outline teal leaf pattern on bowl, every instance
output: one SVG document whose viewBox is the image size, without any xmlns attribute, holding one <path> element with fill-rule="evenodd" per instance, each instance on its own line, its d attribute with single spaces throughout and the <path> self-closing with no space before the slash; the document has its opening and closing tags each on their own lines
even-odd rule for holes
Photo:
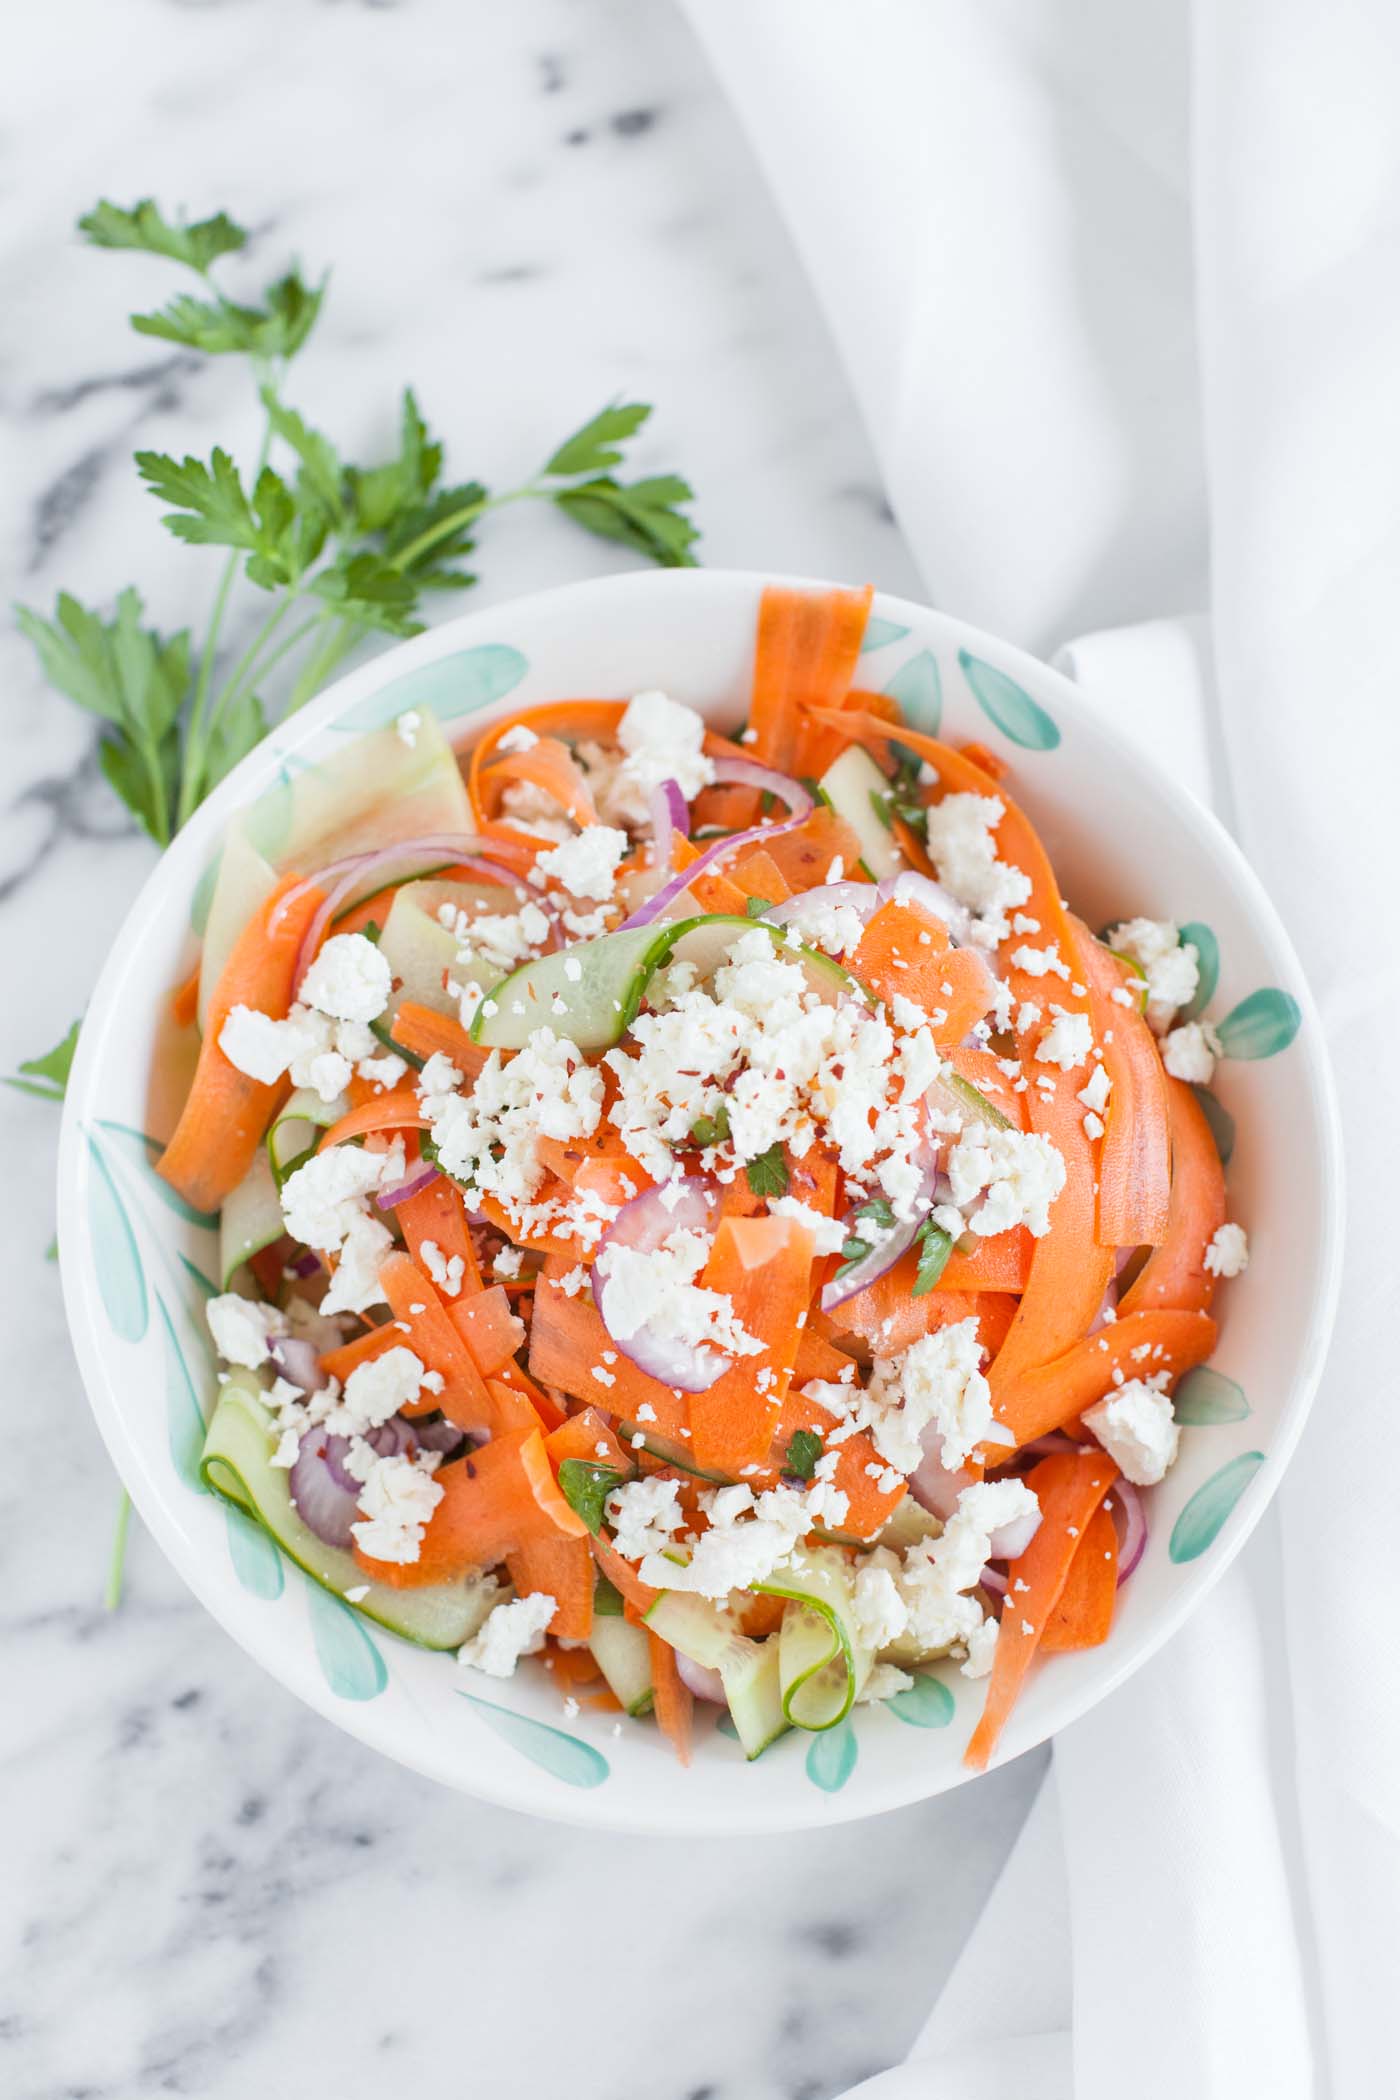
<svg viewBox="0 0 1400 2100">
<path fill-rule="evenodd" d="M 941 725 L 942 711 L 941 678 L 937 661 L 932 652 L 923 649 L 912 657 L 889 679 L 885 692 L 898 702 L 910 728 L 928 735 L 936 735 Z"/>
<path fill-rule="evenodd" d="M 1210 1129 L 1222 1166 L 1228 1166 L 1234 1150 L 1236 1133 L 1234 1119 L 1209 1089 L 1199 1085 L 1193 1085 L 1192 1090 Z"/>
<path fill-rule="evenodd" d="M 604 1783 L 611 1776 L 608 1761 L 595 1747 L 558 1728 L 513 1711 L 459 1688 L 459 1696 L 467 1701 L 490 1729 L 527 1759 L 564 1784 L 589 1790 Z"/>
<path fill-rule="evenodd" d="M 1216 1027 L 1225 1057 L 1233 1059 L 1255 1060 L 1269 1057 L 1287 1048 L 1294 1040 L 1301 1022 L 1301 1010 L 1291 995 L 1277 988 L 1267 987 L 1254 992 L 1234 1007 Z"/>
<path fill-rule="evenodd" d="M 805 1766 L 808 1779 L 824 1791 L 834 1793 L 845 1786 L 855 1770 L 858 1758 L 858 1745 L 854 1727 L 848 1717 L 834 1728 L 815 1734 L 807 1752 Z"/>
<path fill-rule="evenodd" d="M 334 726 L 341 730 L 362 732 L 387 726 L 407 711 L 427 711 L 445 723 L 505 697 L 521 682 L 529 669 L 527 658 L 515 648 L 502 644 L 484 644 L 449 656 L 406 675 L 342 715 Z"/>
<path fill-rule="evenodd" d="M 1061 733 L 1049 714 L 1010 676 L 964 649 L 959 649 L 959 661 L 974 696 L 985 714 L 1009 740 L 1029 750 L 1047 751 L 1056 748 L 1061 740 Z"/>
<path fill-rule="evenodd" d="M 1216 993 L 1220 970 L 1220 952 L 1217 937 L 1209 926 L 1201 922 L 1188 922 L 1179 928 L 1180 941 L 1195 948 L 1198 962 L 1198 986 L 1192 1001 L 1181 1011 L 1184 1019 L 1197 1018 L 1205 1011 Z"/>
<path fill-rule="evenodd" d="M 898 1693 L 884 1703 L 888 1710 L 906 1724 L 922 1728 L 941 1728 L 950 1725 L 955 1713 L 955 1700 L 949 1687 L 938 1678 L 929 1674 L 916 1673 L 913 1685 Z"/>
<path fill-rule="evenodd" d="M 381 1695 L 388 1685 L 388 1672 L 382 1656 L 360 1616 L 341 1600 L 308 1577 L 306 1587 L 315 1650 L 330 1691 L 347 1700 L 366 1701 Z"/>
<path fill-rule="evenodd" d="M 139 1342 L 146 1334 L 149 1312 L 146 1281 L 136 1239 L 117 1186 L 98 1143 L 89 1130 L 87 1138 L 92 1170 L 88 1180 L 88 1225 L 96 1278 L 106 1315 L 114 1332 L 124 1341 Z"/>
<path fill-rule="evenodd" d="M 282 1595 L 285 1578 L 282 1556 L 276 1544 L 262 1526 L 242 1509 L 228 1502 L 225 1506 L 226 1533 L 231 1561 L 238 1579 L 245 1590 L 266 1601 L 273 1601 Z"/>
<path fill-rule="evenodd" d="M 191 897 L 190 920 L 192 931 L 202 938 L 206 928 L 222 860 L 221 845 L 200 877 Z"/>
<path fill-rule="evenodd" d="M 192 1281 L 203 1298 L 207 1300 L 219 1294 L 219 1288 L 182 1250 L 178 1257 L 182 1268 Z"/>
<path fill-rule="evenodd" d="M 243 829 L 248 841 L 264 858 L 275 866 L 291 834 L 295 805 L 295 788 L 288 768 L 284 763 L 279 769 L 279 779 L 243 814 Z"/>
<path fill-rule="evenodd" d="M 199 1462 L 205 1434 L 205 1423 L 196 1388 L 164 1299 L 157 1290 L 155 1296 L 164 1338 L 167 1432 L 172 1463 L 177 1474 L 186 1486 L 198 1492 L 205 1492 L 199 1473 Z"/>
<path fill-rule="evenodd" d="M 1262 1451 L 1250 1451 L 1239 1455 L 1221 1468 L 1196 1490 L 1179 1515 L 1171 1535 L 1169 1553 L 1172 1562 L 1178 1564 L 1194 1560 L 1211 1545 L 1264 1460 Z"/>
<path fill-rule="evenodd" d="M 129 1126 L 102 1118 L 98 1127 L 115 1140 L 121 1149 L 139 1165 L 145 1182 L 178 1217 L 205 1230 L 217 1230 L 218 1214 L 199 1212 L 156 1172 L 156 1164 L 165 1149 L 159 1141 Z"/>
<path fill-rule="evenodd" d="M 1183 1378 L 1173 1397 L 1173 1408 L 1177 1422 L 1184 1426 L 1220 1425 L 1249 1418 L 1251 1408 L 1243 1390 L 1236 1381 L 1208 1365 L 1202 1365 L 1192 1370 Z"/>
<path fill-rule="evenodd" d="M 909 632 L 908 626 L 873 616 L 867 622 L 860 653 L 865 654 L 891 644 L 906 637 Z"/>
</svg>

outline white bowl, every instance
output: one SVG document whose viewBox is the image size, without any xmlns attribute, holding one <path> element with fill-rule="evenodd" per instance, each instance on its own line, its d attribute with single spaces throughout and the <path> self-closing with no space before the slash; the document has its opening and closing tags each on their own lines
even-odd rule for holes
<svg viewBox="0 0 1400 2100">
<path fill-rule="evenodd" d="M 151 1171 L 147 1115 L 157 1012 L 192 962 L 191 914 L 231 813 L 345 744 L 347 736 L 412 708 L 434 710 L 463 741 L 503 709 L 568 695 L 620 696 L 658 685 L 729 729 L 746 711 L 761 576 L 700 571 L 632 574 L 558 590 L 456 620 L 378 657 L 271 734 L 202 807 L 153 872 L 120 934 L 90 1005 L 67 1097 L 60 1166 L 59 1237 L 67 1308 L 83 1375 L 104 1439 L 145 1523 L 218 1621 L 281 1682 L 331 1720 L 403 1763 L 480 1797 L 580 1824 L 658 1831 L 760 1831 L 832 1823 L 904 1805 L 968 1780 L 961 1756 L 984 1695 L 952 1666 L 888 1707 L 864 1708 L 828 1736 L 788 1735 L 750 1766 L 733 1738 L 702 1723 L 692 1768 L 680 1770 L 658 1730 L 588 1712 L 568 1720 L 544 1673 L 530 1667 L 500 1685 L 370 1627 L 286 1562 L 262 1534 L 192 1482 L 190 1457 L 215 1381 L 199 1308 L 212 1242 Z M 999 1762 L 1020 1754 L 1081 1714 L 1137 1668 L 1203 1599 L 1258 1520 L 1298 1440 L 1333 1321 L 1341 1245 L 1339 1143 L 1320 1025 L 1291 945 L 1258 881 L 1216 819 L 1147 765 L 1054 671 L 1002 644 L 911 602 L 876 598 L 860 680 L 900 696 L 912 725 L 987 742 L 1011 763 L 1008 785 L 1041 829 L 1070 899 L 1092 925 L 1138 913 L 1190 922 L 1220 961 L 1212 1009 L 1235 1055 L 1220 1068 L 1217 1094 L 1237 1127 L 1229 1177 L 1231 1211 L 1251 1232 L 1251 1266 L 1225 1293 L 1219 1353 L 1189 1384 L 1181 1459 L 1150 1501 L 1151 1540 L 1105 1647 L 1059 1658 L 1036 1672 L 1006 1731 Z"/>
</svg>

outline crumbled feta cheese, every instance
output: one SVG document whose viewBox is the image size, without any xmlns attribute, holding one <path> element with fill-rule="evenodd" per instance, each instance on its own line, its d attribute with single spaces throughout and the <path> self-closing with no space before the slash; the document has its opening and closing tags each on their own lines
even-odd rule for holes
<svg viewBox="0 0 1400 2100">
<path fill-rule="evenodd" d="M 393 1248 L 393 1235 L 385 1225 L 364 1213 L 359 1213 L 351 1221 L 340 1248 L 334 1274 L 321 1303 L 323 1312 L 343 1311 L 362 1312 L 385 1301 L 378 1271 Z"/>
<path fill-rule="evenodd" d="M 1082 1126 L 1086 1136 L 1095 1142 L 1104 1136 L 1106 1126 L 1102 1118 L 1095 1112 L 1089 1111 L 1082 1117 Z"/>
<path fill-rule="evenodd" d="M 630 1248 L 612 1240 L 599 1251 L 596 1267 L 606 1286 L 608 1329 L 614 1339 L 624 1343 L 643 1333 L 661 1343 L 671 1342 L 693 1349 L 712 1348 L 729 1357 L 761 1354 L 764 1344 L 740 1326 L 728 1295 L 698 1286 L 695 1281 L 705 1266 L 711 1243 L 702 1233 L 677 1229 L 658 1245 L 648 1249 Z"/>
<path fill-rule="evenodd" d="M 1057 945 L 1052 944 L 1039 948 L 1024 944 L 1011 952 L 1010 960 L 1013 965 L 1029 975 L 1040 977 L 1055 974 L 1068 982 L 1072 974 L 1060 955 Z"/>
<path fill-rule="evenodd" d="M 1248 1267 L 1249 1251 L 1247 1236 L 1243 1228 L 1234 1223 L 1225 1223 L 1217 1230 L 1205 1251 L 1204 1266 L 1208 1272 L 1224 1279 L 1232 1278 L 1242 1273 Z"/>
<path fill-rule="evenodd" d="M 414 1563 L 419 1557 L 424 1530 L 443 1496 L 443 1489 L 424 1462 L 401 1455 L 374 1457 L 363 1481 L 358 1503 L 365 1517 L 351 1526 L 352 1534 L 361 1550 L 372 1559 L 398 1564 Z M 436 1463 L 438 1454 L 429 1454 Z"/>
<path fill-rule="evenodd" d="M 813 903 L 809 900 L 815 892 L 804 898 L 801 917 L 796 928 L 803 942 L 839 959 L 848 954 L 857 947 L 864 931 L 864 922 L 861 913 L 848 904 L 824 902 Z"/>
<path fill-rule="evenodd" d="M 518 911 L 511 913 L 480 913 L 473 917 L 464 912 L 456 912 L 452 929 L 460 944 L 458 962 L 465 965 L 481 963 L 494 970 L 509 972 L 542 949 L 550 934 L 550 921 L 546 912 L 535 902 L 527 900 Z"/>
<path fill-rule="evenodd" d="M 914 1471 L 924 1457 L 923 1433 L 935 1430 L 942 1439 L 942 1462 L 949 1471 L 958 1471 L 981 1442 L 1005 1436 L 993 1414 L 989 1384 L 981 1370 L 983 1352 L 975 1316 L 924 1335 L 900 1356 L 876 1360 L 858 1415 L 883 1459 L 906 1475 Z"/>
<path fill-rule="evenodd" d="M 507 1280 L 518 1279 L 523 1269 L 524 1259 L 523 1249 L 511 1246 L 502 1246 L 493 1258 L 492 1266 L 494 1275 Z"/>
<path fill-rule="evenodd" d="M 1181 943 L 1177 926 L 1172 922 L 1138 917 L 1113 927 L 1107 937 L 1109 947 L 1137 963 L 1144 973 L 1147 997 L 1146 1017 L 1156 1033 L 1164 1033 L 1175 1013 L 1194 998 L 1199 982 L 1199 958 L 1194 945 Z"/>
<path fill-rule="evenodd" d="M 993 1665 L 999 1630 L 999 1620 L 989 1615 L 966 1636 L 967 1658 L 961 1666 L 961 1674 L 974 1680 L 989 1675 Z"/>
<path fill-rule="evenodd" d="M 997 1128 L 969 1121 L 947 1159 L 953 1205 L 966 1216 L 968 1228 L 980 1236 L 993 1235 L 1024 1223 L 1037 1238 L 1049 1231 L 1049 1208 L 1065 1183 L 1065 1162 L 1056 1147 L 1042 1134 Z"/>
<path fill-rule="evenodd" d="M 420 1245 L 421 1258 L 431 1280 L 445 1296 L 456 1297 L 460 1294 L 465 1274 L 465 1258 L 458 1253 L 448 1258 L 434 1239 L 424 1239 Z"/>
<path fill-rule="evenodd" d="M 995 947 L 1010 931 L 1006 913 L 1026 901 L 1031 893 L 1031 882 L 1021 869 L 997 859 L 994 834 L 1006 812 L 1000 798 L 953 792 L 927 810 L 927 846 L 940 880 L 956 900 L 975 914 L 969 932 L 978 946 Z"/>
<path fill-rule="evenodd" d="M 854 1704 L 865 1705 L 883 1702 L 912 1687 L 915 1680 L 911 1674 L 891 1664 L 876 1663 L 871 1669 L 864 1684 L 856 1695 Z"/>
<path fill-rule="evenodd" d="M 698 1537 L 677 1542 L 673 1537 L 641 1559 L 640 1571 L 643 1582 L 720 1599 L 763 1580 L 789 1558 L 806 1533 L 819 1523 L 838 1528 L 849 1511 L 848 1497 L 825 1481 L 815 1481 L 802 1491 L 784 1484 L 755 1496 L 744 1482 L 702 1495 L 701 1504 L 711 1522 Z"/>
<path fill-rule="evenodd" d="M 538 735 L 523 723 L 517 723 L 502 735 L 494 745 L 496 755 L 514 755 L 529 750 L 539 742 Z"/>
<path fill-rule="evenodd" d="M 575 1297 L 591 1283 L 590 1271 L 584 1265 L 580 1264 L 552 1280 L 555 1288 L 562 1290 L 566 1296 Z"/>
<path fill-rule="evenodd" d="M 345 1383 L 342 1403 L 354 1419 L 359 1432 L 378 1426 L 418 1397 L 425 1373 L 423 1362 L 410 1348 L 396 1345 L 379 1356 L 358 1365 L 350 1373 Z"/>
<path fill-rule="evenodd" d="M 337 1252 L 355 1219 L 364 1215 L 364 1199 L 377 1189 L 403 1179 L 405 1159 L 401 1140 L 381 1152 L 350 1144 L 338 1144 L 318 1153 L 289 1176 L 281 1190 L 281 1205 L 288 1233 L 298 1241 L 321 1252 Z"/>
<path fill-rule="evenodd" d="M 269 1359 L 268 1339 L 287 1333 L 287 1318 L 278 1308 L 234 1293 L 227 1293 L 210 1299 L 206 1306 L 206 1318 L 218 1355 L 227 1362 L 251 1369 L 257 1368 Z"/>
<path fill-rule="evenodd" d="M 1077 1091 L 1076 1099 L 1089 1110 L 1100 1115 L 1106 1106 L 1111 1092 L 1111 1080 L 1105 1067 L 1098 1063 L 1092 1069 L 1084 1087 Z"/>
<path fill-rule="evenodd" d="M 302 1002 L 338 1020 L 367 1023 L 381 1015 L 390 998 L 392 975 L 388 961 L 376 944 L 361 933 L 331 936 L 318 951 L 299 989 Z"/>
<path fill-rule="evenodd" d="M 422 716 L 417 710 L 408 710 L 398 717 L 395 726 L 398 739 L 411 749 L 416 747 L 418 732 L 422 724 Z"/>
<path fill-rule="evenodd" d="M 1108 1396 L 1083 1411 L 1082 1421 L 1117 1464 L 1126 1479 L 1137 1486 L 1150 1486 L 1160 1481 L 1177 1457 L 1180 1434 L 1170 1396 L 1151 1382 L 1133 1378 L 1118 1385 Z"/>
<path fill-rule="evenodd" d="M 814 1253 L 818 1258 L 840 1251 L 848 1235 L 846 1223 L 818 1212 L 796 1198 L 789 1195 L 768 1199 L 768 1214 L 798 1223 L 808 1232 L 814 1242 Z"/>
<path fill-rule="evenodd" d="M 1086 1063 L 1093 1047 L 1092 1028 L 1087 1014 L 1069 1011 L 1052 1004 L 1051 1011 L 1054 1018 L 1040 1039 L 1036 1054 L 1038 1061 L 1056 1065 L 1065 1072 Z"/>
<path fill-rule="evenodd" d="M 1163 1063 L 1169 1075 L 1184 1082 L 1208 1086 L 1213 1078 L 1216 1060 L 1222 1054 L 1219 1038 L 1208 1023 L 1194 1020 L 1175 1027 L 1165 1036 L 1162 1046 Z"/>
<path fill-rule="evenodd" d="M 458 1661 L 496 1679 L 512 1677 L 519 1659 L 539 1652 L 543 1648 L 545 1635 L 557 1611 L 557 1599 L 545 1593 L 535 1592 L 496 1604 L 477 1633 L 458 1652 Z"/>
<path fill-rule="evenodd" d="M 955 1644 L 969 1645 L 977 1637 L 985 1615 L 973 1592 L 989 1557 L 994 1533 L 1039 1509 L 1036 1496 L 1021 1480 L 977 1482 L 964 1489 L 940 1536 L 920 1541 L 908 1551 L 895 1577 L 909 1618 L 908 1636 L 922 1652 L 941 1652 Z"/>
<path fill-rule="evenodd" d="M 272 1084 L 282 1076 L 291 1060 L 299 1039 L 287 1022 L 276 1020 L 257 1010 L 238 1003 L 230 1009 L 219 1033 L 218 1047 L 235 1068 L 262 1084 Z"/>
<path fill-rule="evenodd" d="M 540 857 L 536 865 L 544 875 L 551 877 L 574 896 L 606 901 L 615 893 L 618 864 L 627 849 L 627 837 L 624 831 L 595 823 Z"/>
<path fill-rule="evenodd" d="M 877 1652 L 899 1638 L 908 1626 L 908 1614 L 893 1575 L 886 1567 L 863 1563 L 857 1570 L 853 1582 L 854 1615 L 857 1627 L 866 1646 Z"/>
<path fill-rule="evenodd" d="M 619 770 L 622 778 L 644 801 L 666 779 L 676 780 L 687 803 L 714 779 L 714 763 L 703 752 L 705 722 L 696 711 L 669 698 L 663 691 L 649 690 L 634 696 L 618 724 L 617 739 L 625 755 Z"/>
<path fill-rule="evenodd" d="M 622 1485 L 607 1495 L 604 1512 L 614 1531 L 614 1548 L 625 1560 L 638 1561 L 647 1555 L 661 1555 L 668 1550 L 672 1536 L 684 1524 L 684 1512 L 678 1507 L 679 1483 L 653 1474 Z"/>
<path fill-rule="evenodd" d="M 495 1195 L 518 1224 L 526 1224 L 525 1209 L 545 1177 L 537 1150 L 540 1137 L 567 1139 L 591 1135 L 600 1120 L 604 1095 L 603 1075 L 588 1065 L 575 1045 L 543 1026 L 532 1033 L 527 1044 L 506 1063 L 493 1051 L 468 1096 L 427 1087 L 428 1069 L 420 1078 L 420 1093 L 444 1170 L 480 1195 Z"/>
</svg>

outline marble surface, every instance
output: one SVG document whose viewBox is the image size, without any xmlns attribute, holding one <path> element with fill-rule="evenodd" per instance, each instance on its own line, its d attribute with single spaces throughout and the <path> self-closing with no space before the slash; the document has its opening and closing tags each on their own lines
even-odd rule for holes
<svg viewBox="0 0 1400 2100">
<path fill-rule="evenodd" d="M 1036 1758 L 946 1800 L 826 1835 L 706 1843 L 616 1839 L 540 1825 L 452 1796 L 392 1767 L 302 1709 L 225 1638 L 134 1525 L 122 1609 L 100 1605 L 118 1491 L 81 1393 L 46 1244 L 51 1230 L 55 1113 L 4 1089 L 0 1120 L 11 1198 L 1 1217 L 11 1431 L 0 1499 L 0 2090 L 21 2100 L 131 2100 L 149 2094 L 356 2096 L 395 2086 L 430 2099 L 564 2092 L 605 2100 L 821 2100 L 904 2053 L 961 1943 L 1039 1779 Z M 659 404 L 648 462 L 687 470 L 698 485 L 706 561 L 920 586 L 888 511 L 835 354 L 735 123 L 668 0 L 50 0 L 12 23 L 0 114 L 0 579 L 4 596 L 46 605 L 60 586 L 99 600 L 136 576 L 163 622 L 202 617 L 215 560 L 173 548 L 128 464 L 133 445 L 250 448 L 253 414 L 241 370 L 174 357 L 126 332 L 126 312 L 169 290 L 160 265 L 83 251 L 69 229 L 99 194 L 226 208 L 258 230 L 249 272 L 271 272 L 288 253 L 336 267 L 328 313 L 290 391 L 351 446 L 387 442 L 397 387 L 411 378 L 457 472 L 513 479 L 610 394 L 637 392 Z M 0 1071 L 55 1040 L 76 1012 L 153 857 L 95 772 L 92 723 L 43 688 L 20 638 L 0 631 L 0 929 L 10 994 L 0 1004 Z M 480 549 L 478 603 L 613 567 L 614 556 L 557 518 L 523 511 L 499 517 Z"/>
</svg>

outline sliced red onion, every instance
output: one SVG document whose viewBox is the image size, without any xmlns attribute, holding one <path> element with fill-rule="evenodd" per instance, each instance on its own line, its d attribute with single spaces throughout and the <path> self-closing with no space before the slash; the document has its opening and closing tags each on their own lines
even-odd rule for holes
<svg viewBox="0 0 1400 2100">
<path fill-rule="evenodd" d="M 389 1187 L 378 1190 L 375 1195 L 376 1206 L 383 1210 L 393 1209 L 428 1186 L 440 1176 L 440 1169 L 429 1161 L 416 1166 L 411 1174 L 402 1181 Z"/>
<path fill-rule="evenodd" d="M 309 1249 L 305 1249 L 290 1266 L 294 1275 L 303 1279 L 316 1275 L 321 1269 L 322 1265 L 319 1256 Z"/>
<path fill-rule="evenodd" d="M 793 815 L 804 817 L 815 807 L 814 799 L 808 790 L 790 776 L 756 761 L 741 757 L 719 756 L 714 761 L 714 780 L 718 784 L 747 786 L 772 795 L 784 801 Z"/>
<path fill-rule="evenodd" d="M 440 1452 L 446 1457 L 454 1456 L 470 1440 L 458 1425 L 439 1415 L 413 1418 L 406 1426 L 408 1433 L 421 1449 Z"/>
<path fill-rule="evenodd" d="M 954 945 L 963 945 L 970 940 L 972 913 L 944 885 L 916 870 L 906 869 L 893 876 L 882 879 L 876 889 L 881 903 L 900 898 L 919 904 L 948 927 L 950 938 Z"/>
<path fill-rule="evenodd" d="M 727 1704 L 727 1697 L 720 1671 L 697 1664 L 688 1657 L 676 1652 L 677 1675 L 697 1699 L 722 1706 Z"/>
<path fill-rule="evenodd" d="M 921 1184 L 912 1199 L 912 1218 L 896 1221 L 894 1228 L 870 1246 L 870 1252 L 853 1265 L 845 1264 L 823 1287 L 820 1303 L 823 1311 L 828 1313 L 886 1273 L 912 1244 L 934 1200 L 937 1178 L 937 1139 L 927 1132 L 915 1163 L 921 1167 Z M 851 1233 L 865 1240 L 871 1229 L 852 1211 L 844 1221 Z"/>
<path fill-rule="evenodd" d="M 604 1325 L 619 1351 L 648 1375 L 683 1391 L 705 1391 L 731 1367 L 732 1359 L 718 1351 L 651 1334 L 644 1328 L 624 1338 L 616 1331 L 622 1320 L 616 1281 L 610 1281 L 596 1258 L 592 1268 L 593 1297 Z M 702 1177 L 685 1177 L 646 1191 L 624 1204 L 604 1236 L 597 1254 L 614 1245 L 651 1253 L 677 1230 L 704 1231 L 712 1227 L 720 1199 L 713 1183 Z"/>
<path fill-rule="evenodd" d="M 1076 1454 L 1083 1450 L 1084 1446 L 1060 1431 L 1052 1431 L 1021 1447 L 1017 1458 L 1032 1458 L 1036 1459 L 1059 1454 Z"/>
<path fill-rule="evenodd" d="M 426 834 L 360 853 L 333 863 L 293 887 L 280 902 L 275 917 L 279 922 L 289 907 L 310 889 L 332 883 L 301 941 L 293 979 L 298 989 L 332 922 L 356 888 L 369 875 L 382 868 L 426 857 L 468 867 L 488 880 L 519 891 L 521 881 L 518 872 L 491 858 L 491 841 L 474 835 Z"/>
<path fill-rule="evenodd" d="M 349 1447 L 347 1439 L 328 1435 L 324 1429 L 313 1429 L 301 1438 L 298 1456 L 289 1473 L 289 1491 L 298 1515 L 323 1543 L 346 1550 L 353 1544 L 352 1525 L 357 1520 L 360 1485 L 344 1470 L 343 1459 Z"/>
<path fill-rule="evenodd" d="M 328 1382 L 327 1374 L 323 1371 L 317 1349 L 311 1341 L 303 1337 L 277 1336 L 269 1340 L 269 1352 L 279 1373 L 302 1392 L 322 1390 Z"/>
<path fill-rule="evenodd" d="M 670 864 L 673 837 L 677 834 L 688 838 L 690 827 L 690 813 L 683 793 L 676 780 L 668 779 L 660 783 L 649 798 L 649 811 L 653 836 L 654 865 L 664 868 Z"/>
<path fill-rule="evenodd" d="M 1148 1540 L 1148 1526 L 1140 1492 L 1134 1484 L 1120 1476 L 1115 1482 L 1110 1494 L 1111 1510 L 1119 1535 L 1119 1554 L 1117 1580 L 1119 1586 L 1132 1574 L 1142 1559 Z"/>
<path fill-rule="evenodd" d="M 925 1455 L 909 1480 L 910 1493 L 920 1505 L 945 1522 L 955 1511 L 960 1495 L 979 1477 L 964 1469 L 949 1470 L 943 1463 L 943 1437 L 937 1429 L 931 1426 L 923 1432 L 922 1441 Z"/>
<path fill-rule="evenodd" d="M 1009 1587 L 1009 1579 L 1005 1571 L 988 1564 L 982 1570 L 978 1580 L 978 1586 L 999 1597 L 1005 1598 Z"/>
<path fill-rule="evenodd" d="M 689 866 L 672 877 L 652 896 L 644 901 L 623 923 L 621 931 L 655 923 L 701 874 L 708 872 L 722 856 L 755 841 L 768 841 L 796 828 L 810 814 L 815 805 L 808 791 L 781 773 L 740 758 L 715 760 L 715 780 L 751 786 L 778 796 L 788 803 L 791 814 L 781 822 L 764 824 L 720 837 L 705 848 Z"/>
</svg>

